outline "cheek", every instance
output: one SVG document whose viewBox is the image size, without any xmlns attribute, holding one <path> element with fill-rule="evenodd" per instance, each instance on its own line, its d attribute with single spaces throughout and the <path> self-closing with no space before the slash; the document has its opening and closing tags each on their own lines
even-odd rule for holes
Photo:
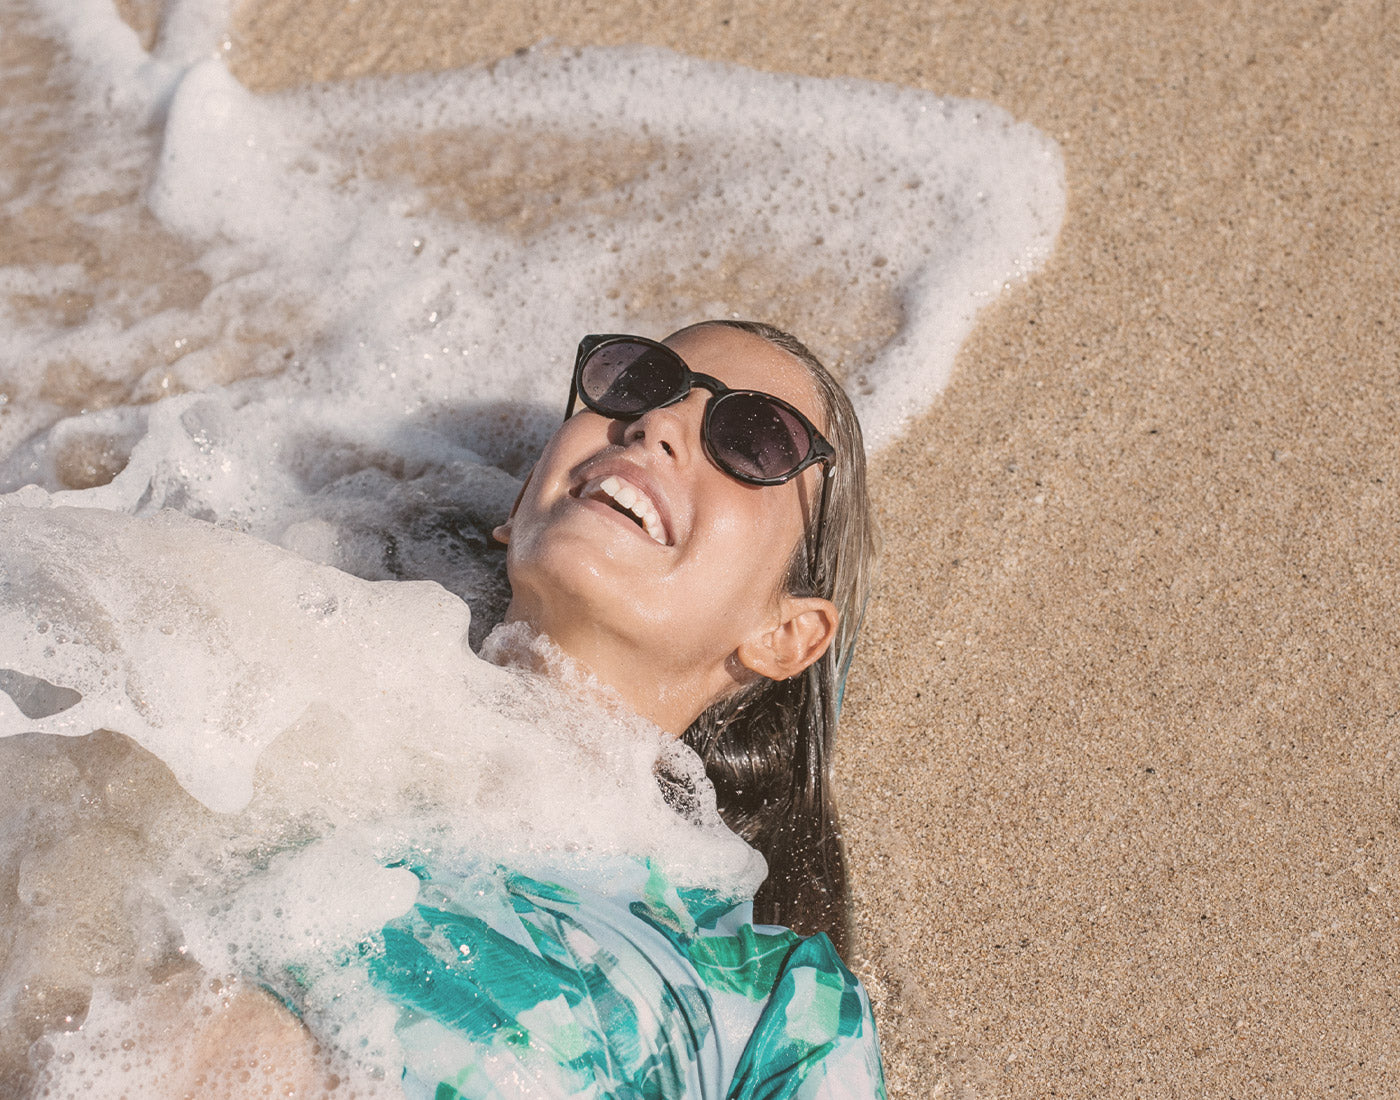
<svg viewBox="0 0 1400 1100">
<path fill-rule="evenodd" d="M 537 469 L 521 498 L 511 519 L 507 555 L 508 568 L 519 560 L 531 558 L 535 553 L 543 518 L 543 514 L 538 497 L 540 473 Z"/>
<path fill-rule="evenodd" d="M 592 426 L 585 421 L 599 419 L 577 415 L 562 425 L 550 440 L 532 469 L 511 521 L 511 544 L 522 534 L 536 529 L 545 522 L 551 502 L 568 491 L 569 473 L 576 465 L 606 442 L 605 430 L 589 431 Z M 597 436 L 603 443 L 589 437 Z"/>
<path fill-rule="evenodd" d="M 783 485 L 760 488 L 752 502 L 747 521 L 747 538 L 756 547 L 761 546 L 764 556 L 771 564 L 770 574 L 777 578 L 785 575 L 788 561 L 794 549 L 804 536 L 806 523 L 803 505 L 805 486 L 800 490 L 797 483 L 791 482 Z"/>
<path fill-rule="evenodd" d="M 773 606 L 786 577 L 791 554 L 801 535 L 801 515 L 791 486 L 769 487 L 752 490 L 736 486 L 737 494 L 717 510 L 712 520 L 712 539 L 709 546 L 711 583 L 747 608 L 767 611 Z"/>
</svg>

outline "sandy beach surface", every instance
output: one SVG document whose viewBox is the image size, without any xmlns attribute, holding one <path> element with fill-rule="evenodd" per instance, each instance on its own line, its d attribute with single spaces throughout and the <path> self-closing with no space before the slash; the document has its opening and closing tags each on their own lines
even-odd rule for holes
<svg viewBox="0 0 1400 1100">
<path fill-rule="evenodd" d="M 570 5 L 499 0 L 255 0 L 238 8 L 231 57 L 235 73 L 253 88 L 468 64 L 549 40 L 561 46 L 642 42 L 769 70 L 876 79 L 995 102 L 1062 143 L 1070 208 L 1052 261 L 982 316 L 940 401 L 873 465 L 886 556 L 850 686 L 839 768 L 860 913 L 860 971 L 876 994 L 892 1094 L 899 1097 L 1400 1096 L 1400 579 L 1400 316 L 1400 9 L 1392 2 L 1062 3 L 632 0 Z M 159 3 L 124 0 L 127 18 L 154 35 Z"/>
</svg>

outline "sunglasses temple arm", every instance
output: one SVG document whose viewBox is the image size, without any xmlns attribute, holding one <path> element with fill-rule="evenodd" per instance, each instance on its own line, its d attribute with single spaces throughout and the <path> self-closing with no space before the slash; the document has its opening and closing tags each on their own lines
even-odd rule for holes
<svg viewBox="0 0 1400 1100">
<path fill-rule="evenodd" d="M 828 498 L 828 487 L 834 473 L 834 468 L 824 464 L 823 470 L 822 489 L 815 535 L 809 565 L 809 570 L 813 585 L 817 584 L 819 580 L 817 571 L 819 563 L 821 544 L 824 533 L 825 518 Z"/>
<path fill-rule="evenodd" d="M 570 389 L 568 403 L 564 417 L 566 421 L 571 417 L 577 397 L 577 380 L 576 378 L 570 382 Z"/>
</svg>

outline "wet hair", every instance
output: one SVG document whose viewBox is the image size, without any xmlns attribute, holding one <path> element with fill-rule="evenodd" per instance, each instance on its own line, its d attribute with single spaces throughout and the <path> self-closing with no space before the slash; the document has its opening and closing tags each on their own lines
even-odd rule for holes
<svg viewBox="0 0 1400 1100">
<path fill-rule="evenodd" d="M 755 899 L 756 921 L 787 926 L 805 935 L 826 932 L 841 953 L 851 945 L 851 907 L 845 855 L 832 789 L 832 755 L 844 681 L 867 597 L 875 558 L 875 538 L 866 485 L 865 453 L 860 427 L 848 396 L 814 354 L 793 335 L 759 322 L 721 320 L 702 323 L 730 327 L 755 335 L 792 355 L 807 369 L 821 405 L 821 430 L 835 452 L 819 560 L 810 562 L 809 540 L 815 536 L 816 498 L 812 502 L 808 534 L 793 550 L 784 587 L 790 595 L 830 598 L 839 614 L 837 633 L 825 654 L 800 675 L 784 681 L 756 680 L 711 705 L 687 730 L 683 739 L 701 758 L 716 791 L 718 811 L 728 826 L 764 854 L 770 871 Z"/>
</svg>

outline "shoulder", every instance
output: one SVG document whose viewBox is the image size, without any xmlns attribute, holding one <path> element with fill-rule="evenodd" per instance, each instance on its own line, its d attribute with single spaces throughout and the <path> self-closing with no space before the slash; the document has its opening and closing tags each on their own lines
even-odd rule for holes
<svg viewBox="0 0 1400 1100">
<path fill-rule="evenodd" d="M 823 934 L 796 940 L 785 958 L 769 999 L 738 1064 L 729 1096 L 733 1100 L 819 1100 L 823 1098 L 884 1098 L 885 1092 L 877 1037 L 869 999 L 859 981 L 842 962 L 827 936 Z"/>
<path fill-rule="evenodd" d="M 804 938 L 786 928 L 753 924 L 751 901 L 739 903 L 698 890 L 677 889 L 653 872 L 641 899 L 632 904 L 632 913 L 663 934 L 689 964 L 711 997 L 738 996 L 754 1006 L 757 1015 L 734 1072 L 728 1096 L 732 1100 L 856 1100 L 885 1097 L 879 1049 L 869 998 L 825 934 Z"/>
</svg>

